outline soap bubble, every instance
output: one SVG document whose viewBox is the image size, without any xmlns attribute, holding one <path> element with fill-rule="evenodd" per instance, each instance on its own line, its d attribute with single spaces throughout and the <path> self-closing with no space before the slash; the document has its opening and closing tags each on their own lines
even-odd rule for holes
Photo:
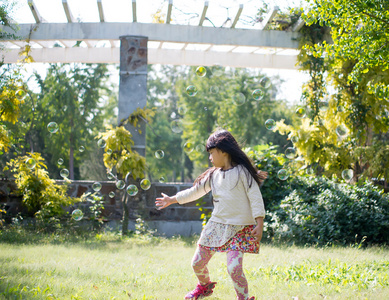
<svg viewBox="0 0 389 300">
<path fill-rule="evenodd" d="M 189 85 L 186 89 L 186 93 L 191 97 L 195 96 L 196 95 L 198 91 L 196 87 L 192 85 Z"/>
<path fill-rule="evenodd" d="M 294 159 L 296 156 L 296 149 L 292 147 L 288 147 L 285 152 L 285 156 L 290 159 Z"/>
<path fill-rule="evenodd" d="M 210 88 L 210 92 L 213 94 L 215 94 L 219 92 L 219 87 L 215 86 L 211 86 Z"/>
<path fill-rule="evenodd" d="M 150 189 L 151 185 L 151 183 L 149 179 L 143 179 L 142 181 L 141 179 L 140 186 L 143 190 L 147 190 Z"/>
<path fill-rule="evenodd" d="M 344 106 L 340 105 L 338 106 L 337 107 L 337 111 L 340 112 L 344 112 L 345 110 Z"/>
<path fill-rule="evenodd" d="M 18 89 L 15 93 L 15 97 L 20 101 L 24 100 L 26 96 L 26 94 L 27 94 L 25 90 L 21 89 Z"/>
<path fill-rule="evenodd" d="M 103 148 L 107 147 L 106 146 L 106 141 L 103 139 L 99 139 L 97 143 L 98 147 Z"/>
<path fill-rule="evenodd" d="M 327 111 L 328 109 L 329 104 L 328 101 L 322 100 L 324 101 L 320 101 L 318 104 L 319 108 L 319 110 L 323 111 Z"/>
<path fill-rule="evenodd" d="M 173 120 L 171 123 L 171 128 L 174 133 L 181 133 L 183 130 L 183 125 L 182 120 L 178 119 L 177 120 Z"/>
<path fill-rule="evenodd" d="M 284 180 L 288 179 L 289 175 L 287 170 L 285 169 L 281 169 L 277 172 L 277 176 L 280 180 Z"/>
<path fill-rule="evenodd" d="M 267 121 L 266 119 L 265 125 L 266 129 L 271 130 L 275 129 L 276 125 L 276 122 L 272 119 L 268 119 Z"/>
<path fill-rule="evenodd" d="M 25 163 L 27 167 L 27 168 L 32 169 L 34 169 L 36 165 L 36 163 L 35 159 L 31 158 L 27 158 L 25 162 Z"/>
<path fill-rule="evenodd" d="M 158 159 L 162 159 L 164 156 L 164 151 L 162 150 L 157 150 L 155 153 L 155 157 Z"/>
<path fill-rule="evenodd" d="M 312 167 L 308 167 L 308 169 L 307 167 L 305 171 L 307 175 L 313 175 L 314 173 L 314 169 Z"/>
<path fill-rule="evenodd" d="M 242 105 L 245 103 L 246 99 L 245 95 L 242 93 L 239 93 L 235 94 L 232 98 L 232 99 L 235 105 L 241 106 Z"/>
<path fill-rule="evenodd" d="M 113 180 L 111 179 L 115 178 L 114 173 L 113 175 L 110 171 L 108 174 L 107 172 L 107 177 L 109 180 Z"/>
<path fill-rule="evenodd" d="M 83 212 L 79 209 L 75 209 L 72 213 L 72 219 L 76 220 L 74 221 L 78 221 L 82 220 L 83 216 L 84 216 Z"/>
<path fill-rule="evenodd" d="M 297 116 L 297 117 L 302 118 L 304 118 L 306 115 L 306 109 L 304 107 L 301 107 L 297 108 L 295 112 Z"/>
<path fill-rule="evenodd" d="M 257 89 L 253 91 L 252 94 L 253 98 L 258 101 L 263 99 L 264 95 L 264 93 L 261 89 Z"/>
<path fill-rule="evenodd" d="M 138 188 L 134 185 L 132 184 L 127 187 L 127 191 L 128 195 L 133 196 L 135 196 L 138 192 Z"/>
<path fill-rule="evenodd" d="M 125 187 L 125 182 L 122 180 L 118 180 L 116 183 L 116 187 L 121 190 L 122 189 Z"/>
<path fill-rule="evenodd" d="M 200 77 L 204 77 L 206 74 L 206 68 L 202 66 L 201 66 L 197 68 L 196 71 L 196 75 Z"/>
<path fill-rule="evenodd" d="M 61 158 L 59 158 L 57 163 L 59 164 L 57 165 L 62 165 L 64 162 L 65 161 Z"/>
<path fill-rule="evenodd" d="M 48 131 L 51 133 L 56 133 L 58 131 L 59 127 L 57 123 L 55 122 L 50 122 L 47 126 Z"/>
<path fill-rule="evenodd" d="M 337 126 L 335 132 L 336 130 L 336 134 L 340 137 L 344 137 L 346 136 L 348 131 L 346 126 L 342 124 L 342 125 Z"/>
<path fill-rule="evenodd" d="M 291 138 L 292 143 L 297 143 L 299 141 L 299 137 L 297 135 L 293 135 Z"/>
<path fill-rule="evenodd" d="M 110 149 L 107 149 L 106 153 L 109 155 L 111 155 L 113 151 L 111 150 L 113 149 L 108 148 Z"/>
<path fill-rule="evenodd" d="M 115 192 L 111 191 L 110 193 L 109 191 L 109 196 L 110 198 L 114 198 L 115 196 Z"/>
<path fill-rule="evenodd" d="M 81 152 L 81 153 L 85 151 L 85 147 L 84 146 L 80 146 L 79 148 L 79 152 Z"/>
<path fill-rule="evenodd" d="M 186 111 L 186 108 L 183 106 L 179 106 L 177 110 L 177 111 L 180 115 L 184 115 Z"/>
<path fill-rule="evenodd" d="M 166 181 L 165 178 L 166 177 L 161 176 L 159 179 L 160 184 L 161 183 L 164 183 Z"/>
<path fill-rule="evenodd" d="M 69 175 L 69 171 L 66 169 L 62 169 L 60 172 L 60 176 L 64 178 L 67 178 Z"/>
<path fill-rule="evenodd" d="M 99 182 L 94 182 L 92 186 L 92 189 L 96 192 L 100 191 L 102 187 L 101 183 Z"/>
<path fill-rule="evenodd" d="M 191 153 L 194 149 L 194 145 L 193 143 L 188 141 L 188 142 L 185 143 L 183 148 L 184 150 L 187 154 Z"/>
<path fill-rule="evenodd" d="M 268 77 L 264 77 L 260 80 L 260 84 L 263 88 L 267 89 L 271 86 L 271 82 L 269 78 Z"/>
<path fill-rule="evenodd" d="M 345 169 L 347 170 L 343 170 L 342 173 L 342 178 L 346 181 L 350 181 L 353 177 L 354 173 L 352 169 Z"/>
<path fill-rule="evenodd" d="M 206 149 L 205 145 L 201 144 L 197 144 L 199 145 L 196 145 L 195 149 L 196 151 L 201 153 L 202 152 L 206 151 Z"/>
<path fill-rule="evenodd" d="M 224 72 L 222 67 L 217 67 L 212 73 L 213 76 L 218 77 L 222 76 Z"/>
</svg>

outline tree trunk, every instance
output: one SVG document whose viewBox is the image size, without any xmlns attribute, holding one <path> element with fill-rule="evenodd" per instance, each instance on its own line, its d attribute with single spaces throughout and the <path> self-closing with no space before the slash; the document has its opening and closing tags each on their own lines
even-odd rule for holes
<svg viewBox="0 0 389 300">
<path fill-rule="evenodd" d="M 74 180 L 74 150 L 72 146 L 70 147 L 69 160 L 69 174 L 71 175 L 69 175 L 71 180 Z"/>
<path fill-rule="evenodd" d="M 172 182 L 176 182 L 176 171 L 177 170 L 173 169 L 173 175 Z"/>
<path fill-rule="evenodd" d="M 185 153 L 186 152 L 182 151 L 181 164 L 182 167 L 181 172 L 181 182 L 184 183 L 185 181 Z"/>
<path fill-rule="evenodd" d="M 69 171 L 70 179 L 73 180 L 74 180 L 74 143 L 73 129 L 74 125 L 73 119 L 71 119 L 70 124 L 71 129 L 70 136 L 70 145 L 69 162 Z"/>
<path fill-rule="evenodd" d="M 128 196 L 125 192 L 122 198 L 123 211 L 122 222 L 122 236 L 126 236 L 128 234 L 129 216 L 128 200 Z"/>
</svg>

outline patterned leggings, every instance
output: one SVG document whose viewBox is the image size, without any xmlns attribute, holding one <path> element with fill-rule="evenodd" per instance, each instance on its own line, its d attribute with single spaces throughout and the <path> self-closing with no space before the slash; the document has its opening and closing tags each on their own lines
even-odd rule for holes
<svg viewBox="0 0 389 300">
<path fill-rule="evenodd" d="M 248 299 L 248 284 L 243 271 L 243 252 L 237 251 L 228 251 L 227 254 L 227 269 L 231 278 L 233 282 L 234 288 L 236 292 L 238 300 L 244 300 Z M 209 261 L 216 252 L 198 246 L 192 260 L 192 267 L 200 283 L 204 285 L 210 281 L 207 265 Z"/>
</svg>

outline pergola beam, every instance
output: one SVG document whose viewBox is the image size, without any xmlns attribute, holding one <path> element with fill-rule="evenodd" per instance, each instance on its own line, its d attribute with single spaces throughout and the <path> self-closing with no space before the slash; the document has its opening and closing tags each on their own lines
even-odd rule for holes
<svg viewBox="0 0 389 300">
<path fill-rule="evenodd" d="M 132 8 L 133 22 L 137 22 L 137 18 L 136 5 L 136 0 L 132 0 Z"/>
<path fill-rule="evenodd" d="M 205 0 L 204 5 L 201 17 L 200 18 L 199 25 L 197 26 L 202 26 L 205 19 L 206 14 L 208 7 L 209 3 L 210 2 L 206 1 Z"/>
<path fill-rule="evenodd" d="M 33 0 L 28 0 L 28 5 L 32 13 L 36 23 L 41 23 L 42 19 L 42 18 L 39 13 L 36 5 Z"/>
<path fill-rule="evenodd" d="M 68 4 L 67 0 L 62 0 L 62 2 L 65 13 L 68 23 L 73 23 L 75 21 Z"/>
<path fill-rule="evenodd" d="M 170 24 L 172 9 L 173 4 L 173 0 L 169 0 L 168 9 L 167 13 L 166 24 Z"/>
<path fill-rule="evenodd" d="M 233 22 L 231 26 L 231 28 L 235 28 L 236 25 L 239 19 L 243 9 L 243 4 L 240 4 L 238 11 Z"/>
<path fill-rule="evenodd" d="M 295 32 L 253 30 L 249 29 L 239 29 L 192 26 L 188 25 L 154 24 L 152 23 L 112 23 L 108 22 L 100 23 L 80 23 L 42 23 L 34 25 L 30 24 L 20 24 L 18 34 L 23 39 L 28 39 L 33 41 L 60 40 L 117 40 L 119 36 L 128 35 L 148 36 L 149 41 L 184 43 L 193 43 L 217 45 L 249 46 L 297 49 L 299 33 Z M 0 29 L 8 33 L 12 33 L 10 29 L 0 25 Z"/>
<path fill-rule="evenodd" d="M 264 30 L 268 29 L 269 26 L 271 21 L 272 21 L 278 12 L 279 11 L 279 7 L 278 6 L 274 6 L 270 12 L 262 23 L 262 30 Z"/>
<path fill-rule="evenodd" d="M 99 16 L 100 22 L 105 22 L 104 13 L 103 7 L 102 4 L 102 0 L 97 0 L 97 4 L 99 13 Z"/>
<path fill-rule="evenodd" d="M 148 64 L 163 64 L 184 65 L 199 66 L 197 65 L 212 66 L 216 64 L 223 66 L 239 67 L 244 68 L 264 68 L 287 69 L 297 69 L 296 65 L 297 55 L 267 55 L 263 54 L 207 51 L 183 50 L 159 49 L 148 49 Z M 67 48 L 55 47 L 53 48 L 31 48 L 31 54 L 36 62 L 51 63 L 57 62 L 62 63 L 80 62 L 85 63 L 120 63 L 120 52 L 119 48 L 89 48 L 75 47 Z M 19 55 L 20 49 L 9 49 L 4 52 L 4 63 L 15 63 L 20 59 Z"/>
</svg>

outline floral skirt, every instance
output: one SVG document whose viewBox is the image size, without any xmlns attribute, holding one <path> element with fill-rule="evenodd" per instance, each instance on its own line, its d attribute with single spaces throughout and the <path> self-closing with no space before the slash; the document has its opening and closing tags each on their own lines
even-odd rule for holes
<svg viewBox="0 0 389 300">
<path fill-rule="evenodd" d="M 199 246 L 209 250 L 218 252 L 239 251 L 247 253 L 259 254 L 260 243 L 254 240 L 254 238 L 251 234 L 251 232 L 255 227 L 255 225 L 231 225 L 218 223 L 211 221 L 209 221 L 204 228 L 199 239 L 198 244 Z"/>
</svg>

